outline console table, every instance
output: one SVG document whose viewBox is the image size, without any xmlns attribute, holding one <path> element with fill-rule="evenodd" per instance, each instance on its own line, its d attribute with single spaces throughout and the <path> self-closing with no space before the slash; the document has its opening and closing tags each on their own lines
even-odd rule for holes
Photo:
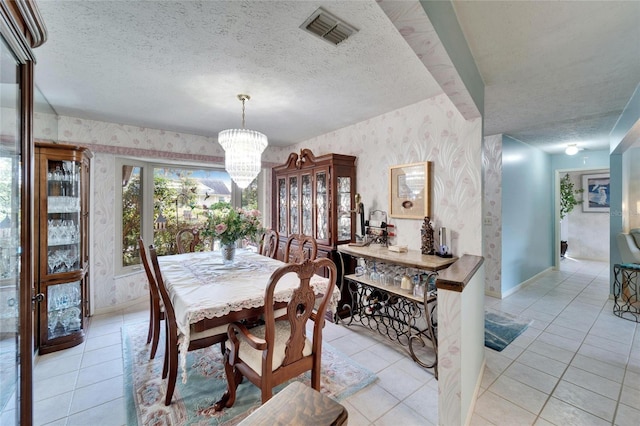
<svg viewBox="0 0 640 426">
<path fill-rule="evenodd" d="M 614 274 L 615 278 L 613 291 L 614 295 L 614 302 L 613 313 L 618 316 L 631 321 L 640 322 L 640 306 L 638 282 L 638 276 L 640 273 L 640 264 L 614 264 Z"/>
<path fill-rule="evenodd" d="M 422 367 L 433 368 L 434 376 L 438 378 L 437 367 L 437 289 L 425 289 L 424 296 L 414 296 L 411 292 L 394 285 L 385 284 L 367 277 L 349 274 L 343 276 L 341 285 L 346 287 L 351 295 L 353 306 L 344 306 L 349 312 L 349 321 L 342 321 L 348 326 L 355 324 L 367 327 L 408 348 L 411 358 Z M 341 245 L 337 247 L 340 256 L 346 255 L 368 259 L 387 264 L 417 269 L 435 275 L 437 271 L 446 268 L 457 260 L 457 258 L 442 258 L 430 255 L 422 255 L 420 251 L 412 250 L 403 253 L 391 252 L 386 247 L 376 246 L 357 246 Z M 426 346 L 425 340 L 430 343 L 435 355 L 434 362 L 424 362 L 418 357 L 414 348 L 414 343 L 420 343 L 422 347 Z"/>
</svg>

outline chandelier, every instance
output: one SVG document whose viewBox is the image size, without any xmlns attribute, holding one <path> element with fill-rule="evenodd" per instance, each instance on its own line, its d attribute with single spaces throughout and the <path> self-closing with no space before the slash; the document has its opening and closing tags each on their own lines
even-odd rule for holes
<svg viewBox="0 0 640 426">
<path fill-rule="evenodd" d="M 263 134 L 256 131 L 245 129 L 245 101 L 250 100 L 250 95 L 240 94 L 236 96 L 242 103 L 242 129 L 229 129 L 219 132 L 218 139 L 219 143 L 225 151 L 225 168 L 235 183 L 242 189 L 246 188 L 256 177 L 259 173 L 261 169 L 261 156 L 268 143 L 267 137 Z"/>
</svg>

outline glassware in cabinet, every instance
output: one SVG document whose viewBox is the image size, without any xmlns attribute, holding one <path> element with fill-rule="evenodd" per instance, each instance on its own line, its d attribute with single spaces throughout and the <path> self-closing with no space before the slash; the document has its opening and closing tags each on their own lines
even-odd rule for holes
<svg viewBox="0 0 640 426">
<path fill-rule="evenodd" d="M 73 161 L 47 159 L 47 165 L 46 186 L 47 190 L 46 205 L 46 228 L 46 273 L 51 275 L 66 272 L 76 271 L 80 269 L 82 264 L 81 251 L 81 228 L 80 181 L 81 162 Z"/>
<path fill-rule="evenodd" d="M 48 285 L 46 294 L 47 306 L 47 335 L 48 339 L 54 339 L 70 335 L 81 330 L 82 324 L 82 285 L 80 280 L 74 282 Z"/>
<path fill-rule="evenodd" d="M 78 345 L 84 341 L 84 318 L 88 313 L 88 269 L 89 249 L 88 245 L 89 171 L 91 152 L 87 149 L 82 147 L 46 142 L 36 142 L 36 197 L 38 204 L 36 222 L 40 231 L 36 234 L 37 283 L 38 291 L 44 295 L 44 301 L 40 302 L 37 337 L 34 344 L 41 354 L 48 353 Z"/>
<path fill-rule="evenodd" d="M 351 177 L 337 177 L 338 201 L 338 240 L 342 241 L 351 240 L 352 220 L 352 198 Z"/>
</svg>

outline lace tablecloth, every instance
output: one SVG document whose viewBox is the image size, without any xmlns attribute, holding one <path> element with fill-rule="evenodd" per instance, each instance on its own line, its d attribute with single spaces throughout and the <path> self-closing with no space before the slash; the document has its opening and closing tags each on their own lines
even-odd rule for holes
<svg viewBox="0 0 640 426">
<path fill-rule="evenodd" d="M 230 312 L 263 306 L 265 289 L 272 273 L 285 263 L 247 250 L 236 249 L 235 264 L 228 266 L 223 263 L 220 251 L 200 252 L 158 257 L 163 278 L 174 307 L 178 327 L 181 334 L 180 341 L 181 363 L 183 367 L 183 381 L 186 376 L 184 369 L 190 333 L 190 325 L 207 318 L 223 317 Z M 289 300 L 294 289 L 300 284 L 295 274 L 286 274 L 278 284 L 273 298 L 278 302 L 285 302 Z M 317 275 L 311 278 L 311 286 L 317 294 L 323 294 L 328 284 L 328 279 Z M 340 290 L 336 286 L 328 309 L 335 311 L 340 295 Z"/>
</svg>

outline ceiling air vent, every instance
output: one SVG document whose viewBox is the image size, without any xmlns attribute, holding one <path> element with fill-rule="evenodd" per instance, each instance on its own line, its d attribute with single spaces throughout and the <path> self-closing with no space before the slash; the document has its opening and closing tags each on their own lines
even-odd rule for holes
<svg viewBox="0 0 640 426">
<path fill-rule="evenodd" d="M 335 45 L 337 45 L 345 40 L 350 36 L 358 31 L 357 29 L 347 24 L 321 8 L 319 8 L 299 27 Z"/>
</svg>

